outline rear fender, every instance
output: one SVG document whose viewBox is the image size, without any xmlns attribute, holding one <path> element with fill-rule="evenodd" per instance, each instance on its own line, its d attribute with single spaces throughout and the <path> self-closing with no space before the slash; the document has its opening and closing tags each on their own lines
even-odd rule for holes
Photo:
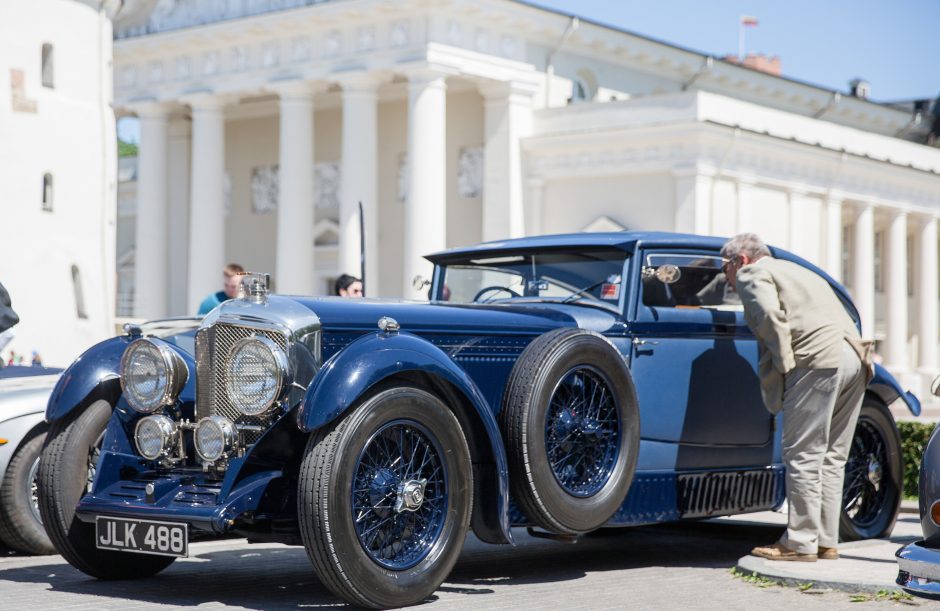
<svg viewBox="0 0 940 611">
<path fill-rule="evenodd" d="M 888 406 L 897 399 L 900 398 L 908 408 L 914 416 L 919 416 L 921 412 L 921 405 L 919 399 L 909 391 L 904 391 L 895 378 L 885 369 L 880 364 L 875 364 L 875 373 L 867 388 L 878 396 Z"/>
<path fill-rule="evenodd" d="M 489 455 L 480 458 L 496 466 L 488 482 L 478 482 L 477 491 L 495 502 L 489 503 L 485 497 L 480 508 L 491 507 L 497 514 L 498 522 L 482 539 L 495 543 L 510 543 L 508 468 L 499 428 L 494 415 L 480 391 L 466 373 L 433 344 L 408 332 L 392 333 L 379 332 L 362 336 L 329 359 L 323 366 L 308 389 L 297 413 L 298 426 L 307 433 L 328 424 L 344 414 L 375 385 L 391 377 L 413 374 L 428 376 L 459 395 L 456 406 L 453 400 L 449 401 L 463 422 L 472 419 L 485 433 L 485 449 Z M 486 523 L 489 516 L 475 515 L 475 531 L 481 518 Z M 475 514 L 479 513 L 475 502 Z"/>
</svg>

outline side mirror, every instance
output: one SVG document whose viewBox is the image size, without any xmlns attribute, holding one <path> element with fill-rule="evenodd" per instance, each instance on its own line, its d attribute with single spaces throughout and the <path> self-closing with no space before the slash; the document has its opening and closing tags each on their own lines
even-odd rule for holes
<svg viewBox="0 0 940 611">
<path fill-rule="evenodd" d="M 931 384 L 931 393 L 935 396 L 940 396 L 940 376 L 936 377 Z"/>
<path fill-rule="evenodd" d="M 424 278 L 422 275 L 418 274 L 413 279 L 413 288 L 417 291 L 419 291 L 426 286 L 430 286 L 430 280 Z"/>
<path fill-rule="evenodd" d="M 656 268 L 655 273 L 656 278 L 665 284 L 672 284 L 678 281 L 681 277 L 681 271 L 679 267 L 673 264 L 664 264 Z"/>
</svg>

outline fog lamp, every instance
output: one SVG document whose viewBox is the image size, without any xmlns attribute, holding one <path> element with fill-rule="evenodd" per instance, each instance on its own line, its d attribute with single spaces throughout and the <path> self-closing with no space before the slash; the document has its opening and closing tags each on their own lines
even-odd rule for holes
<svg viewBox="0 0 940 611">
<path fill-rule="evenodd" d="M 936 500 L 932 505 L 930 509 L 930 515 L 931 519 L 935 525 L 940 526 L 940 500 Z"/>
<path fill-rule="evenodd" d="M 168 417 L 159 415 L 145 417 L 139 420 L 135 428 L 135 440 L 139 454 L 149 460 L 153 460 L 170 455 L 178 440 L 178 429 L 176 423 Z"/>
<path fill-rule="evenodd" d="M 215 462 L 232 450 L 235 446 L 237 438 L 237 430 L 231 421 L 221 416 L 209 416 L 199 421 L 195 429 L 194 440 L 195 449 L 200 458 L 206 462 Z"/>
</svg>

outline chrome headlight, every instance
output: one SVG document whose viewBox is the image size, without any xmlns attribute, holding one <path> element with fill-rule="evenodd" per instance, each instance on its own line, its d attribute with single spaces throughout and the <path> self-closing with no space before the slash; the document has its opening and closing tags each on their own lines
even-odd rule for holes
<svg viewBox="0 0 940 611">
<path fill-rule="evenodd" d="M 140 412 L 150 413 L 165 405 L 173 404 L 188 379 L 188 370 L 183 360 L 167 343 L 155 338 L 143 338 L 132 341 L 125 350 L 121 363 L 121 385 L 124 395 L 131 407 Z"/>
<path fill-rule="evenodd" d="M 135 439 L 137 448 L 140 455 L 149 460 L 153 460 L 170 455 L 178 440 L 178 427 L 174 421 L 164 415 L 154 415 L 140 419 L 135 428 Z"/>
<path fill-rule="evenodd" d="M 195 429 L 194 440 L 195 449 L 200 458 L 207 462 L 214 462 L 222 457 L 234 448 L 237 438 L 237 430 L 231 421 L 221 416 L 210 416 L 199 421 Z"/>
<path fill-rule="evenodd" d="M 286 354 L 277 344 L 267 337 L 259 336 L 241 338 L 231 348 L 226 362 L 225 387 L 228 399 L 237 410 L 246 415 L 253 416 L 261 415 L 274 405 L 288 382 L 288 363 Z"/>
</svg>

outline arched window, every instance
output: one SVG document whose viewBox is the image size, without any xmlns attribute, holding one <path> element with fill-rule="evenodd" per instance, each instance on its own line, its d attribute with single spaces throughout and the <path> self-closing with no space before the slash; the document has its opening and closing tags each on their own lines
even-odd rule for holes
<svg viewBox="0 0 940 611">
<path fill-rule="evenodd" d="M 53 178 L 52 174 L 47 172 L 43 176 L 42 199 L 42 210 L 50 212 L 53 211 Z"/>
<path fill-rule="evenodd" d="M 44 43 L 42 46 L 41 64 L 42 86 L 50 88 L 54 88 L 54 54 L 53 45 L 49 43 Z"/>
<path fill-rule="evenodd" d="M 86 309 L 80 271 L 78 266 L 73 264 L 71 267 L 71 271 L 75 301 L 77 315 L 79 319 L 87 319 L 88 315 Z"/>
<path fill-rule="evenodd" d="M 598 85 L 597 80 L 592 71 L 584 68 L 578 70 L 572 82 L 572 94 L 568 104 L 573 104 L 583 102 L 593 101 L 597 95 Z"/>
</svg>

